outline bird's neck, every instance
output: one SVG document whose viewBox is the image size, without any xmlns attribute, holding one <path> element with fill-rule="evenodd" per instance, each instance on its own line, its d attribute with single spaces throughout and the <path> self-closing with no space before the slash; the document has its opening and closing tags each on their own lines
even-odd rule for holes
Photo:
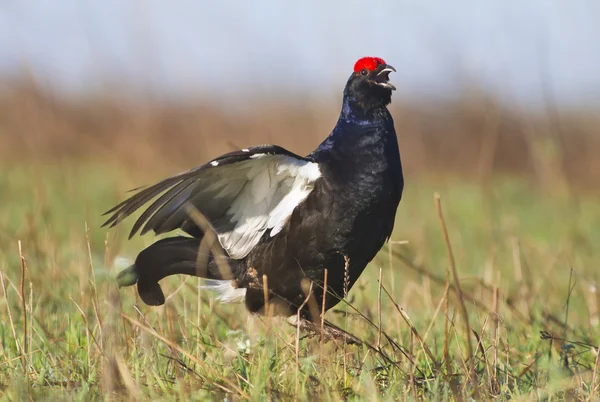
<svg viewBox="0 0 600 402">
<path fill-rule="evenodd" d="M 340 121 L 362 125 L 372 125 L 384 122 L 391 119 L 387 106 L 388 103 L 382 101 L 376 102 L 371 102 L 358 98 L 351 94 L 345 93 L 343 100 L 342 109 L 340 115 Z"/>
<path fill-rule="evenodd" d="M 353 175 L 362 170 L 376 175 L 383 170 L 390 168 L 400 170 L 400 165 L 398 145 L 392 117 L 385 106 L 379 108 L 368 110 L 358 107 L 349 99 L 345 99 L 339 119 L 331 134 L 317 147 L 310 156 L 316 161 L 330 167 L 332 171 L 343 170 L 337 173 L 344 176 Z"/>
</svg>

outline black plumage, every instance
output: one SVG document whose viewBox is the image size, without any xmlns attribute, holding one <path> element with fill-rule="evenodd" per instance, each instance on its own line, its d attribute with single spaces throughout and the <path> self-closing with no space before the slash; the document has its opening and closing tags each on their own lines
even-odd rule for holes
<svg viewBox="0 0 600 402">
<path fill-rule="evenodd" d="M 303 316 L 312 318 L 306 300 L 307 283 L 320 305 L 325 268 L 328 272 L 326 309 L 333 308 L 351 287 L 391 234 L 396 211 L 403 192 L 403 175 L 393 120 L 387 108 L 394 88 L 387 77 L 394 69 L 378 58 L 363 58 L 358 61 L 345 87 L 341 115 L 331 134 L 307 157 L 298 156 L 280 147 L 268 145 L 229 153 L 199 167 L 169 178 L 142 190 L 107 212 L 112 214 L 105 224 L 114 226 L 145 204 L 158 197 L 142 214 L 133 226 L 130 237 L 139 231 L 163 233 L 180 228 L 192 237 L 179 236 L 161 240 L 140 252 L 133 266 L 122 272 L 118 278 L 120 285 L 137 285 L 143 301 L 151 305 L 162 305 L 165 299 L 158 283 L 164 277 L 175 274 L 195 275 L 209 279 L 231 281 L 228 288 L 220 282 L 224 300 L 243 298 L 250 312 L 260 312 L 264 306 L 263 274 L 267 278 L 269 302 L 280 307 L 279 313 L 293 315 L 304 303 Z M 196 208 L 210 222 L 210 228 L 201 228 L 189 213 L 189 206 Z M 217 235 L 212 251 L 200 247 L 207 229 Z"/>
</svg>

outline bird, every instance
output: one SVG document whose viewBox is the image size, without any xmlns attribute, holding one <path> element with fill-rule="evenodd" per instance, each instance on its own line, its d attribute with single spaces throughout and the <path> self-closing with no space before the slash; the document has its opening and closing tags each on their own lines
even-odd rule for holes
<svg viewBox="0 0 600 402">
<path fill-rule="evenodd" d="M 273 305 L 275 315 L 299 316 L 307 320 L 315 320 L 342 300 L 355 283 L 367 265 L 390 238 L 404 186 L 401 158 L 393 119 L 388 109 L 395 86 L 390 82 L 389 75 L 397 70 L 379 57 L 363 57 L 356 62 L 344 89 L 340 115 L 332 131 L 314 151 L 303 157 L 276 145 L 261 145 L 224 154 L 207 163 L 167 178 L 151 186 L 137 189 L 136 193 L 106 212 L 109 216 L 103 226 L 114 227 L 137 210 L 154 200 L 141 214 L 132 227 L 129 238 L 152 231 L 157 235 L 178 230 L 181 234 L 159 240 L 140 252 L 131 266 L 117 275 L 119 287 L 137 285 L 138 295 L 149 306 L 163 305 L 166 299 L 158 281 L 168 276 L 182 274 L 205 278 L 206 287 L 216 291 L 220 302 L 243 302 L 251 313 L 265 314 L 265 307 Z"/>
</svg>

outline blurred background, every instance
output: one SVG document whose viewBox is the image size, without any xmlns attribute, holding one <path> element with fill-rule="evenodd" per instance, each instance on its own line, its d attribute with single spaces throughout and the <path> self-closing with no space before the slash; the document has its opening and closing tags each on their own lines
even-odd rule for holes
<svg viewBox="0 0 600 402">
<path fill-rule="evenodd" d="M 3 163 L 81 159 L 147 169 L 162 165 L 159 171 L 194 166 L 222 152 L 259 143 L 276 143 L 302 154 L 311 151 L 333 128 L 339 111 L 342 90 L 357 58 L 367 55 L 379 56 L 398 69 L 391 79 L 398 88 L 392 106 L 405 165 L 409 174 L 450 173 L 482 181 L 494 174 L 518 174 L 544 186 L 593 189 L 600 179 L 600 73 L 600 27 L 597 23 L 600 3 L 582 0 L 568 2 L 528 1 L 380 1 L 373 3 L 354 1 L 284 3 L 276 0 L 178 2 L 109 0 L 102 2 L 63 0 L 53 2 L 1 2 L 0 17 L 0 153 Z"/>
</svg>

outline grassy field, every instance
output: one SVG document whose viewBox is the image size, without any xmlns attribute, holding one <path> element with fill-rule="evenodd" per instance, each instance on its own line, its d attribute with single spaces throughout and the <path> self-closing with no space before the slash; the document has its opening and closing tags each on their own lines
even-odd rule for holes
<svg viewBox="0 0 600 402">
<path fill-rule="evenodd" d="M 282 319 L 250 317 L 241 305 L 222 305 L 213 301 L 210 293 L 199 289 L 197 278 L 172 277 L 163 281 L 167 304 L 151 309 L 138 300 L 134 288 L 118 289 L 113 279 L 124 261 L 155 240 L 151 235 L 126 241 L 125 229 L 108 232 L 100 227 L 102 213 L 124 197 L 126 189 L 151 182 L 175 171 L 166 169 L 144 174 L 110 163 L 61 162 L 5 165 L 0 171 L 0 391 L 5 399 L 89 400 L 118 399 L 161 400 L 309 400 L 460 400 L 464 399 L 533 400 L 582 400 L 598 398 L 597 349 L 600 339 L 600 296 L 597 285 L 600 262 L 600 207 L 598 199 L 564 190 L 549 191 L 521 179 L 497 177 L 479 184 L 446 176 L 409 175 L 391 244 L 382 250 L 348 295 L 348 302 L 327 313 L 326 318 L 365 342 L 361 347 L 299 334 Z M 439 219 L 433 194 L 440 194 L 444 220 Z M 448 227 L 449 243 L 443 240 L 443 222 Z M 450 248 L 455 261 L 456 279 L 449 256 Z"/>
</svg>

